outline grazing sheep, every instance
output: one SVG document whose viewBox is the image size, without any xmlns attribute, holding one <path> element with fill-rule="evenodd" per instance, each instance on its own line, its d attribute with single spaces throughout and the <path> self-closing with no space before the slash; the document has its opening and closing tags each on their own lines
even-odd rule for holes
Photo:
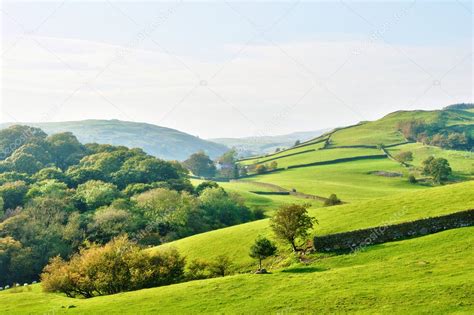
<svg viewBox="0 0 474 315">
<path fill-rule="evenodd" d="M 5 290 L 9 289 L 10 287 L 8 284 L 6 287 L 5 285 Z"/>
<path fill-rule="evenodd" d="M 37 284 L 37 281 L 33 281 L 32 284 Z"/>
<path fill-rule="evenodd" d="M 0 287 L 0 291 L 4 290 L 3 289 L 3 287 Z"/>
<path fill-rule="evenodd" d="M 23 285 L 24 287 L 28 286 L 28 283 L 24 283 Z"/>
</svg>

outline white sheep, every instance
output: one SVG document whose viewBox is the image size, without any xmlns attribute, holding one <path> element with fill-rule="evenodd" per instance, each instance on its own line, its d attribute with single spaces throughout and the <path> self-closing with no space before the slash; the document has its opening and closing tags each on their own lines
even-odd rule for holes
<svg viewBox="0 0 474 315">
<path fill-rule="evenodd" d="M 28 283 L 24 283 L 23 286 L 26 287 L 28 286 Z"/>
<path fill-rule="evenodd" d="M 5 286 L 5 290 L 9 289 L 10 287 L 11 286 L 7 285 Z"/>
</svg>

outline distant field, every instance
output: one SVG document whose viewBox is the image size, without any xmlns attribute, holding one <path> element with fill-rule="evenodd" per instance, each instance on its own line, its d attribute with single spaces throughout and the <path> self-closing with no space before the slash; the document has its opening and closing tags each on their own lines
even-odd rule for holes
<svg viewBox="0 0 474 315">
<path fill-rule="evenodd" d="M 23 314 L 28 313 L 77 314 L 118 313 L 134 314 L 179 313 L 302 313 L 338 313 L 342 312 L 411 314 L 418 313 L 474 313 L 472 279 L 474 275 L 474 227 L 446 231 L 419 238 L 374 246 L 356 255 L 342 255 L 325 258 L 319 257 L 310 265 L 303 266 L 299 265 L 267 275 L 242 275 L 198 281 L 89 299 L 70 299 L 60 295 L 41 293 L 39 284 L 35 286 L 32 292 L 14 293 L 0 292 L 0 314 Z"/>
<path fill-rule="evenodd" d="M 331 207 L 313 208 L 309 212 L 320 221 L 314 232 L 315 235 L 323 235 L 377 226 L 384 224 L 391 224 L 409 221 L 432 216 L 436 216 L 474 208 L 474 181 L 400 194 L 351 204 Z M 211 259 L 222 253 L 226 254 L 234 260 L 237 268 L 241 270 L 248 270 L 253 263 L 248 254 L 249 247 L 259 234 L 273 237 L 268 225 L 268 219 L 266 219 L 209 232 L 193 236 L 170 243 L 163 246 L 174 246 L 191 259 L 198 258 Z M 281 260 L 275 259 L 274 264 L 281 264 Z"/>
<path fill-rule="evenodd" d="M 326 197 L 333 193 L 337 194 L 342 200 L 350 202 L 354 201 L 380 197 L 395 193 L 413 190 L 425 189 L 426 187 L 410 184 L 406 177 L 387 177 L 370 174 L 370 172 L 381 171 L 398 172 L 406 175 L 408 170 L 400 164 L 388 159 L 378 160 L 369 160 L 357 161 L 292 169 L 274 173 L 248 178 L 247 181 L 253 181 L 273 183 L 288 189 L 294 188 L 301 192 L 322 196 Z"/>
<path fill-rule="evenodd" d="M 251 182 L 218 182 L 219 186 L 223 187 L 227 191 L 239 194 L 245 201 L 246 205 L 252 208 L 259 207 L 265 210 L 266 214 L 270 214 L 279 206 L 283 204 L 296 203 L 308 203 L 312 205 L 312 207 L 321 207 L 323 202 L 299 198 L 289 195 L 290 196 L 274 195 L 258 195 L 249 191 L 274 191 L 271 189 L 254 184 Z M 197 185 L 203 181 L 194 179 L 192 181 L 193 185 Z"/>
<path fill-rule="evenodd" d="M 412 151 L 414 156 L 414 161 L 410 162 L 412 164 L 416 166 L 422 166 L 422 161 L 430 156 L 447 158 L 455 175 L 468 176 L 474 176 L 474 152 L 446 150 L 433 146 L 428 146 L 418 143 L 409 144 L 398 146 L 387 149 L 391 155 L 395 155 L 402 151 Z"/>
<path fill-rule="evenodd" d="M 241 161 L 240 164 L 245 165 L 250 165 L 260 163 L 266 163 L 265 161 L 269 159 L 279 159 L 289 154 L 291 154 L 298 153 L 310 150 L 317 150 L 323 147 L 324 146 L 324 142 L 320 142 L 320 143 L 313 144 L 305 146 L 289 149 L 276 154 L 274 154 L 267 156 L 263 156 L 253 159 Z M 314 154 L 316 152 L 309 152 L 310 154 Z M 306 154 L 308 153 L 304 153 L 302 154 Z"/>
</svg>

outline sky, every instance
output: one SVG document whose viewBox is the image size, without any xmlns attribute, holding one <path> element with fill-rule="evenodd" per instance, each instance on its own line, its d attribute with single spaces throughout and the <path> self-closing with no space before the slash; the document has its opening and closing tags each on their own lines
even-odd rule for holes
<svg viewBox="0 0 474 315">
<path fill-rule="evenodd" d="M 261 136 L 331 128 L 379 118 L 395 110 L 438 109 L 453 103 L 473 102 L 473 1 L 349 1 L 281 1 L 277 2 L 207 1 L 70 1 L 1 1 L 1 24 L 1 122 L 41 122 L 92 119 L 117 119 L 151 123 L 180 130 L 203 138 Z"/>
</svg>

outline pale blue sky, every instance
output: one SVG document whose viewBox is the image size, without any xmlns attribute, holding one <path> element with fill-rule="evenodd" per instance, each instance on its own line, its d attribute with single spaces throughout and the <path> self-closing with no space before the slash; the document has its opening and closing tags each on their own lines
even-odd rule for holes
<svg viewBox="0 0 474 315">
<path fill-rule="evenodd" d="M 275 134 L 332 127 L 378 117 L 396 109 L 437 108 L 453 102 L 472 101 L 472 1 L 370 1 L 194 2 L 61 1 L 51 2 L 2 1 L 2 89 L 3 121 L 64 120 L 91 118 L 115 118 L 150 122 L 178 129 L 205 137 Z M 129 47 L 123 60 L 113 61 L 121 47 Z M 24 37 L 24 30 L 35 32 Z"/>
</svg>

